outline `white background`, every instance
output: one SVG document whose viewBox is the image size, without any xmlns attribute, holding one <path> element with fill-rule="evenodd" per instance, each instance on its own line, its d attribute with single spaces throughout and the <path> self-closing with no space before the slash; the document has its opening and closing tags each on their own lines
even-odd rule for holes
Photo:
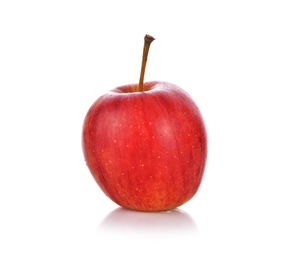
<svg viewBox="0 0 300 273">
<path fill-rule="evenodd" d="M 294 272 L 300 272 L 300 170 L 300 106 L 300 10 L 299 1 L 271 1 L 263 0 L 241 1 L 175 1 L 71 1 L 63 0 L 41 1 L 25 1 L 1 0 L 0 5 L 0 208 L 0 271 L 4 273 L 15 272 Z M 136 213 L 120 209 L 101 192 L 86 167 L 81 150 L 81 130 L 84 117 L 89 107 L 100 95 L 117 86 L 138 82 L 144 36 L 147 32 L 156 38 L 151 47 L 146 72 L 146 80 L 163 80 L 177 84 L 190 93 L 198 105 L 206 122 L 209 140 L 207 168 L 200 188 L 195 197 L 177 211 L 166 213 Z"/>
</svg>

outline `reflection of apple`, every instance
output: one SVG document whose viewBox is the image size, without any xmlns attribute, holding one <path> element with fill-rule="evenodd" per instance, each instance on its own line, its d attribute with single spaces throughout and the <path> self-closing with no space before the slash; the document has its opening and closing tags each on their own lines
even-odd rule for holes
<svg viewBox="0 0 300 273">
<path fill-rule="evenodd" d="M 106 230 L 112 230 L 131 233 L 132 232 L 136 234 L 140 232 L 143 234 L 147 233 L 152 234 L 160 234 L 167 235 L 184 233 L 185 237 L 188 234 L 197 232 L 197 226 L 192 217 L 187 213 L 179 209 L 175 209 L 166 211 L 145 213 L 137 211 L 130 210 L 119 207 L 107 215 L 100 225 L 100 228 Z"/>
<path fill-rule="evenodd" d="M 128 85 L 119 87 L 100 97 L 91 107 L 84 121 L 83 134 L 83 150 L 88 167 L 102 190 L 115 202 L 124 207 L 136 210 L 153 211 L 172 209 L 188 201 L 196 192 L 200 184 L 206 162 L 207 146 L 205 127 L 199 110 L 187 93 L 180 88 L 170 83 L 162 82 L 148 82 L 144 84 L 142 76 L 139 84 Z M 152 36 L 145 36 L 144 56 L 141 76 L 144 74 L 148 50 L 152 40 Z"/>
</svg>

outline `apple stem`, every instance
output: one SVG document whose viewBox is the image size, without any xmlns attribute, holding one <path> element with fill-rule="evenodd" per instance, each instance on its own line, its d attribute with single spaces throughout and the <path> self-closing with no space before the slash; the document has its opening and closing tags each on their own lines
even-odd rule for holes
<svg viewBox="0 0 300 273">
<path fill-rule="evenodd" d="M 138 91 L 141 92 L 143 91 L 144 79 L 145 70 L 147 61 L 147 58 L 151 42 L 155 39 L 153 37 L 147 34 L 144 38 L 144 43 L 143 56 L 141 69 L 139 83 L 138 87 Z"/>
</svg>

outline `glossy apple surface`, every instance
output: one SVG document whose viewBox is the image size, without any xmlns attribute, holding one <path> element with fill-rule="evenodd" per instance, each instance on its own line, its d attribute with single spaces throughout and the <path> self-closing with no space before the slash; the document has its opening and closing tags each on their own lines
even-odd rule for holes
<svg viewBox="0 0 300 273">
<path fill-rule="evenodd" d="M 86 162 L 93 176 L 103 191 L 116 203 L 126 208 L 144 211 L 155 211 L 166 210 L 178 207 L 192 198 L 199 188 L 205 167 L 207 151 L 207 140 L 205 127 L 199 109 L 187 93 L 177 86 L 167 82 L 149 82 L 144 84 L 144 92 L 137 92 L 137 85 L 128 85 L 117 88 L 100 97 L 90 108 L 85 118 L 83 129 L 82 145 Z"/>
</svg>

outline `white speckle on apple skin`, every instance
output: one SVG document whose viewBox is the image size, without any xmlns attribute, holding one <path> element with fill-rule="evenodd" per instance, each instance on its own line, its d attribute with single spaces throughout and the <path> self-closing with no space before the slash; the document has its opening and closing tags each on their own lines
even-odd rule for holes
<svg viewBox="0 0 300 273">
<path fill-rule="evenodd" d="M 112 141 L 115 143 L 118 141 L 115 139 Z"/>
<path fill-rule="evenodd" d="M 126 144 L 126 148 L 130 147 L 128 146 L 130 145 Z"/>
<path fill-rule="evenodd" d="M 161 156 L 157 156 L 158 160 L 160 157 Z"/>
</svg>

